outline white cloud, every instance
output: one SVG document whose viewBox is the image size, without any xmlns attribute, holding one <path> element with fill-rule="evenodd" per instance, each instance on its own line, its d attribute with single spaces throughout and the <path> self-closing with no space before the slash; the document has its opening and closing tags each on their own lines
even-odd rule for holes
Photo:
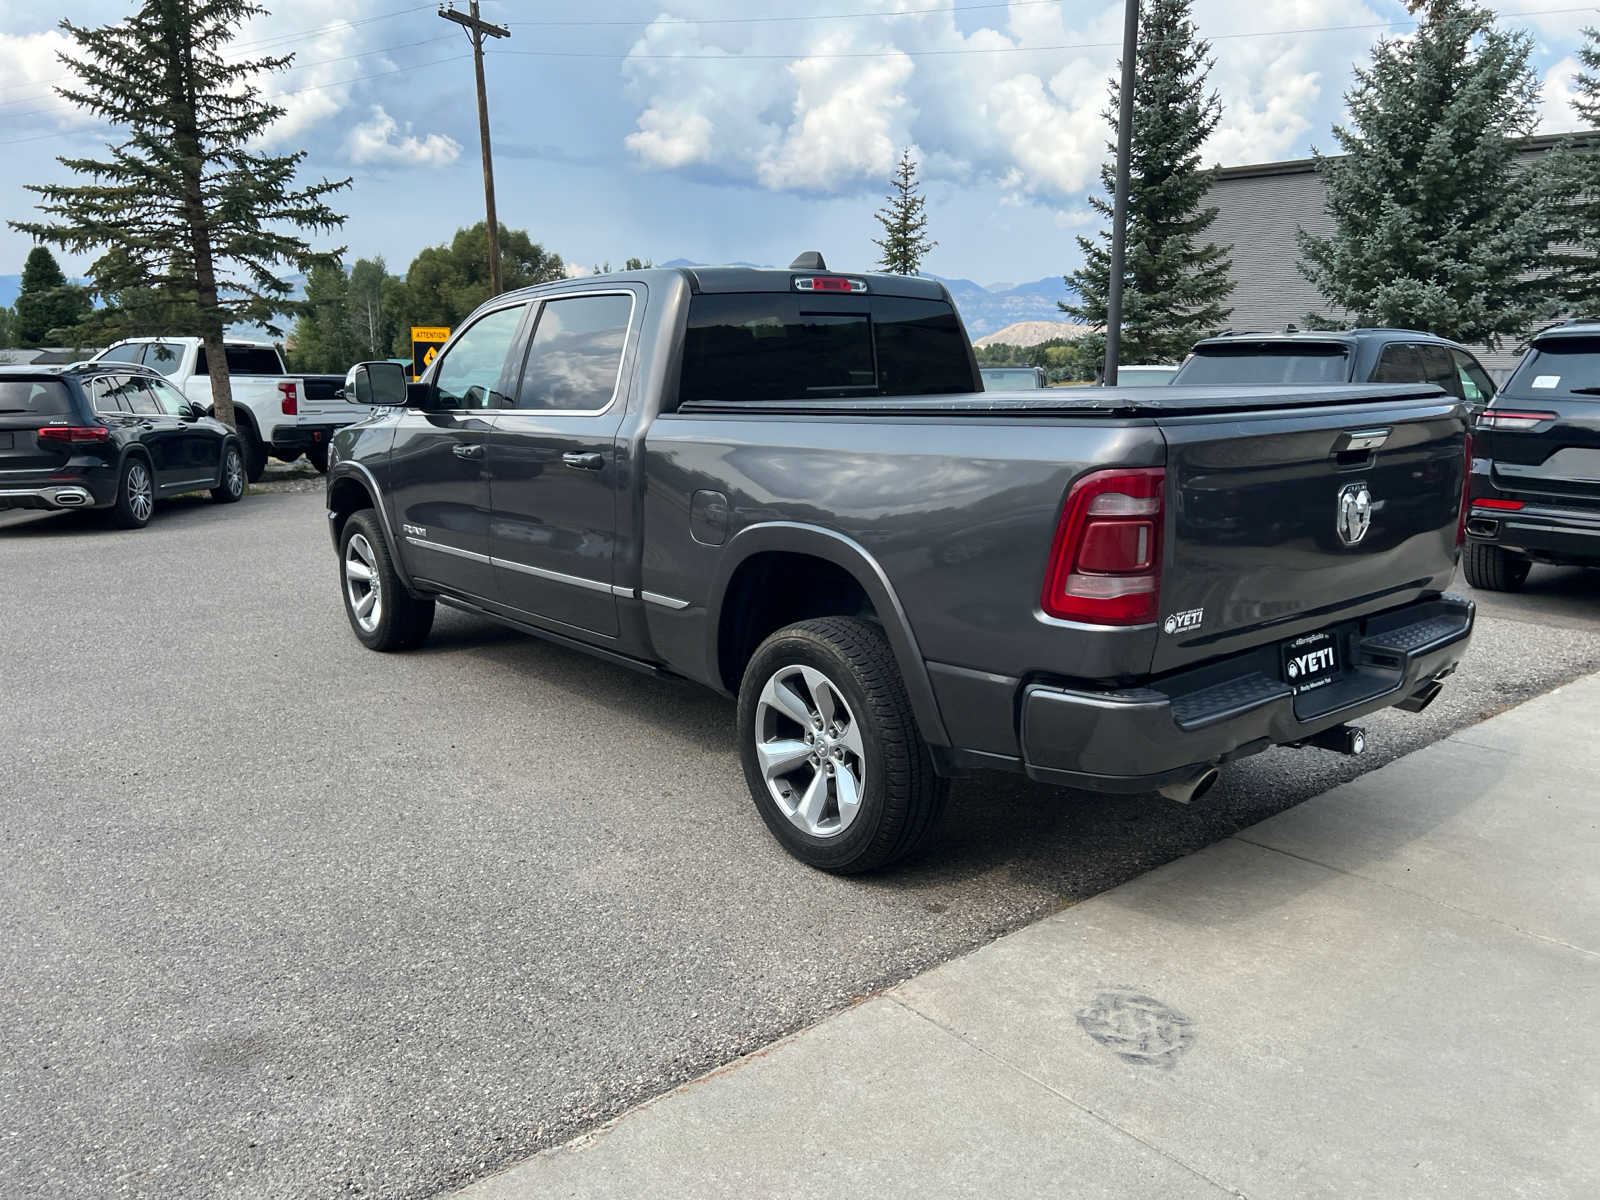
<svg viewBox="0 0 1600 1200">
<path fill-rule="evenodd" d="M 75 45 L 67 35 L 52 29 L 32 33 L 0 34 L 0 126 L 8 131 L 29 129 L 38 126 L 38 132 L 95 124 L 95 117 L 56 94 L 54 84 L 74 85 L 81 81 L 57 58 L 58 53 L 70 51 Z"/>
<path fill-rule="evenodd" d="M 1586 124 L 1572 106 L 1574 94 L 1574 77 L 1583 68 L 1576 56 L 1568 56 L 1559 61 L 1545 73 L 1541 91 L 1539 129 L 1545 133 L 1570 132 L 1585 128 Z"/>
<path fill-rule="evenodd" d="M 399 165 L 413 167 L 440 167 L 452 164 L 459 158 L 462 146 L 453 139 L 440 133 L 429 133 L 421 138 L 413 134 L 409 122 L 402 133 L 400 125 L 382 106 L 373 106 L 368 120 L 352 128 L 345 142 L 346 152 L 353 163 L 365 165 Z"/>
</svg>

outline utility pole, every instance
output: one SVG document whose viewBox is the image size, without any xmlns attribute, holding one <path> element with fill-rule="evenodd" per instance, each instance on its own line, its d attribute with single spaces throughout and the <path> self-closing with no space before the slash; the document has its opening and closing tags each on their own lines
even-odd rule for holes
<svg viewBox="0 0 1600 1200">
<path fill-rule="evenodd" d="M 1127 210 L 1130 186 L 1131 127 L 1134 95 L 1138 21 L 1140 0 L 1125 0 L 1125 23 L 1122 59 L 1112 238 L 1107 297 L 1107 325 L 1102 382 L 1104 386 L 1117 386 L 1121 342 L 1126 243 Z"/>
<path fill-rule="evenodd" d="M 440 8 L 437 15 L 465 27 L 472 43 L 474 57 L 487 223 L 491 296 L 500 294 L 503 290 L 495 200 L 490 136 L 483 59 L 483 42 L 485 37 L 505 38 L 510 36 L 510 29 L 483 21 L 479 13 L 479 0 L 470 0 L 469 13 L 464 14 L 453 8 Z"/>
</svg>

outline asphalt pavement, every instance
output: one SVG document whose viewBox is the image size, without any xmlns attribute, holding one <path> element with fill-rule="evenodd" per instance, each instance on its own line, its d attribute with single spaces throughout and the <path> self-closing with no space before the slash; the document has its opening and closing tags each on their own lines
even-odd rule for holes
<svg viewBox="0 0 1600 1200">
<path fill-rule="evenodd" d="M 749 805 L 733 745 L 731 703 L 689 685 L 651 679 L 444 609 L 425 649 L 384 657 L 361 649 L 344 621 L 319 495 L 251 495 L 237 507 L 175 501 L 144 532 L 109 532 L 81 514 L 0 519 L 0 798 L 0 1080 L 0 1195 L 429 1196 L 497 1169 L 996 936 L 1197 849 L 1521 700 L 1600 667 L 1595 576 L 1535 570 L 1528 595 L 1486 603 L 1471 657 L 1428 713 L 1370 718 L 1368 755 L 1354 761 L 1318 751 L 1273 751 L 1229 768 L 1203 803 L 1186 809 L 1151 798 L 1096 798 L 1001 777 L 960 781 L 938 839 L 923 859 L 876 878 L 843 881 L 807 870 L 781 853 Z"/>
</svg>

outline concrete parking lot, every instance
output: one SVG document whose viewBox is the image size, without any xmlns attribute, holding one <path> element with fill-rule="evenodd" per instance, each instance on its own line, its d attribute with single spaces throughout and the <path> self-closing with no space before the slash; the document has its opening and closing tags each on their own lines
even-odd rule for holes
<svg viewBox="0 0 1600 1200">
<path fill-rule="evenodd" d="M 0 991 L 0 1192 L 8 1196 L 429 1196 L 510 1162 L 1005 931 L 1165 863 L 1600 664 L 1597 576 L 1537 569 L 1524 596 L 1486 598 L 1470 660 L 1429 712 L 1370 719 L 1371 751 L 1357 761 L 1313 751 L 1273 751 L 1228 769 L 1215 792 L 1190 810 L 1149 798 L 1095 798 L 1001 777 L 960 782 L 937 844 L 924 859 L 874 879 L 839 880 L 804 869 L 779 851 L 749 805 L 733 745 L 731 704 L 687 685 L 658 681 L 443 610 L 427 648 L 407 656 L 373 656 L 353 640 L 343 618 L 318 494 L 253 495 L 232 509 L 182 500 L 141 533 L 112 533 L 77 515 L 0 518 L 0 654 L 7 702 L 0 710 L 0 949 L 9 986 Z"/>
</svg>

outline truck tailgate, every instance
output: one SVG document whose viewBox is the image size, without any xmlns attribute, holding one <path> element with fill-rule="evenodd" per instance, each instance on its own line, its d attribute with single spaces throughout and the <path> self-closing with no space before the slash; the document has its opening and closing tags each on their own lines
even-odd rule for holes
<svg viewBox="0 0 1600 1200">
<path fill-rule="evenodd" d="M 1457 401 L 1434 390 L 1414 398 L 1390 396 L 1333 407 L 1264 408 L 1260 411 L 1175 415 L 1157 419 L 1168 445 L 1166 486 L 1170 513 L 1160 595 L 1161 623 L 1151 670 L 1160 673 L 1270 641 L 1291 639 L 1443 590 L 1452 575 L 1465 468 L 1465 419 Z"/>
</svg>

